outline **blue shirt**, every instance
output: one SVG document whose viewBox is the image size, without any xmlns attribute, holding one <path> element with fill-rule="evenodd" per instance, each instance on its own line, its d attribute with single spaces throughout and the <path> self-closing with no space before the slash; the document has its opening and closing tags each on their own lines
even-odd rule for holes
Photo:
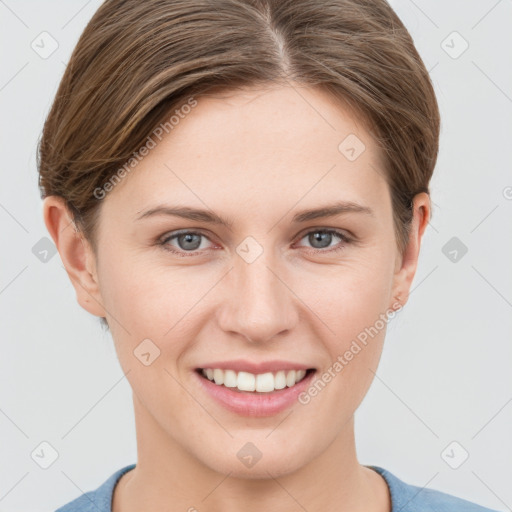
<svg viewBox="0 0 512 512">
<path fill-rule="evenodd" d="M 366 466 L 378 472 L 386 481 L 390 491 L 392 508 L 391 512 L 499 512 L 493 509 L 489 509 L 452 495 L 440 491 L 407 484 L 389 471 L 378 466 Z M 132 464 L 118 470 L 113 474 L 96 490 L 87 492 L 60 508 L 54 512 L 111 512 L 111 507 L 114 488 L 117 482 L 123 474 L 134 468 L 136 464 Z"/>
</svg>

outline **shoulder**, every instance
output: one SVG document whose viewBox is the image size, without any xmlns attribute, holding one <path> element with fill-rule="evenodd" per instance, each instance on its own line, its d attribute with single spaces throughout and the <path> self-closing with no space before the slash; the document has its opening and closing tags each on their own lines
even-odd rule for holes
<svg viewBox="0 0 512 512">
<path fill-rule="evenodd" d="M 378 472 L 386 481 L 390 490 L 392 505 L 392 512 L 499 512 L 495 510 L 487 508 L 466 500 L 444 492 L 413 485 L 405 482 L 389 471 L 379 466 L 366 466 Z"/>
<path fill-rule="evenodd" d="M 117 482 L 124 473 L 134 468 L 136 464 L 131 464 L 120 469 L 113 473 L 101 486 L 94 490 L 84 493 L 72 501 L 57 509 L 55 512 L 111 512 L 111 507 L 113 492 L 115 486 Z"/>
</svg>

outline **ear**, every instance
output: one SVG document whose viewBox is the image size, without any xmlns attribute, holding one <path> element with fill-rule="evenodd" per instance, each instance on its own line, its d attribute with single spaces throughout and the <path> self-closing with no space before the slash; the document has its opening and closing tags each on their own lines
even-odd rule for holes
<svg viewBox="0 0 512 512">
<path fill-rule="evenodd" d="M 58 196 L 47 196 L 43 202 L 43 215 L 46 226 L 57 248 L 66 271 L 75 289 L 77 300 L 81 307 L 95 316 L 105 317 L 105 311 L 103 307 L 97 279 L 95 254 L 90 245 L 76 227 L 71 214 L 64 199 Z"/>
<path fill-rule="evenodd" d="M 409 240 L 402 257 L 397 251 L 397 262 L 395 270 L 392 299 L 391 300 L 390 309 L 398 309 L 397 304 L 404 306 L 408 300 L 410 289 L 417 267 L 422 237 L 430 219 L 431 213 L 430 198 L 427 193 L 423 192 L 416 195 L 413 199 L 413 216 Z"/>
</svg>

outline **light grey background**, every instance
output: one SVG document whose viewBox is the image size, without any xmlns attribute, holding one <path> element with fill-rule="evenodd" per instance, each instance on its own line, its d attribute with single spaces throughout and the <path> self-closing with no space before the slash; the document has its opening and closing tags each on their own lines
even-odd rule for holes
<svg viewBox="0 0 512 512">
<path fill-rule="evenodd" d="M 425 235 L 418 269 L 409 302 L 399 316 L 390 323 L 382 359 L 370 391 L 356 414 L 357 447 L 360 463 L 384 466 L 408 483 L 438 489 L 504 512 L 512 508 L 512 370 L 511 330 L 512 326 L 512 3 L 508 0 L 457 1 L 395 0 L 391 3 L 410 31 L 432 77 L 441 109 L 442 123 L 440 155 L 432 183 L 433 217 Z M 57 508 L 85 491 L 97 488 L 114 471 L 137 460 L 131 390 L 118 364 L 110 335 L 102 332 L 98 320 L 80 308 L 58 253 L 43 263 L 33 252 L 33 247 L 48 234 L 43 222 L 35 161 L 35 148 L 46 115 L 71 52 L 84 26 L 99 6 L 100 1 L 0 1 L 0 39 L 1 170 L 0 207 L 1 245 L 0 285 L 1 339 L 0 372 L 0 510 L 46 511 Z M 58 42 L 57 50 L 45 59 L 30 47 L 33 41 L 40 45 L 43 30 Z M 44 470 L 37 462 L 51 461 L 46 441 L 59 453 L 54 463 Z M 465 449 L 470 457 L 455 470 L 447 464 L 458 464 Z M 455 30 L 470 46 L 456 58 L 464 43 Z M 467 246 L 467 254 L 461 255 L 460 244 Z M 51 50 L 49 38 L 44 47 Z"/>
</svg>

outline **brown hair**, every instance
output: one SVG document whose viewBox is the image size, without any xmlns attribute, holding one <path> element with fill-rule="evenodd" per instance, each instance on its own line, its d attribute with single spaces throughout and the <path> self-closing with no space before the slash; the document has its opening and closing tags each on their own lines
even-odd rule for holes
<svg viewBox="0 0 512 512">
<path fill-rule="evenodd" d="M 440 117 L 434 90 L 427 71 L 406 28 L 385 0 L 148 0 L 107 0 L 101 5 L 84 30 L 71 56 L 45 124 L 38 147 L 37 159 L 41 196 L 56 195 L 65 199 L 77 225 L 96 251 L 95 231 L 102 202 L 94 191 L 101 187 L 141 148 L 158 125 L 174 110 L 194 97 L 245 86 L 296 83 L 318 87 L 359 115 L 382 150 L 385 176 L 391 191 L 397 245 L 402 252 L 407 242 L 412 216 L 412 198 L 419 192 L 429 192 L 429 183 L 437 160 Z"/>
</svg>

